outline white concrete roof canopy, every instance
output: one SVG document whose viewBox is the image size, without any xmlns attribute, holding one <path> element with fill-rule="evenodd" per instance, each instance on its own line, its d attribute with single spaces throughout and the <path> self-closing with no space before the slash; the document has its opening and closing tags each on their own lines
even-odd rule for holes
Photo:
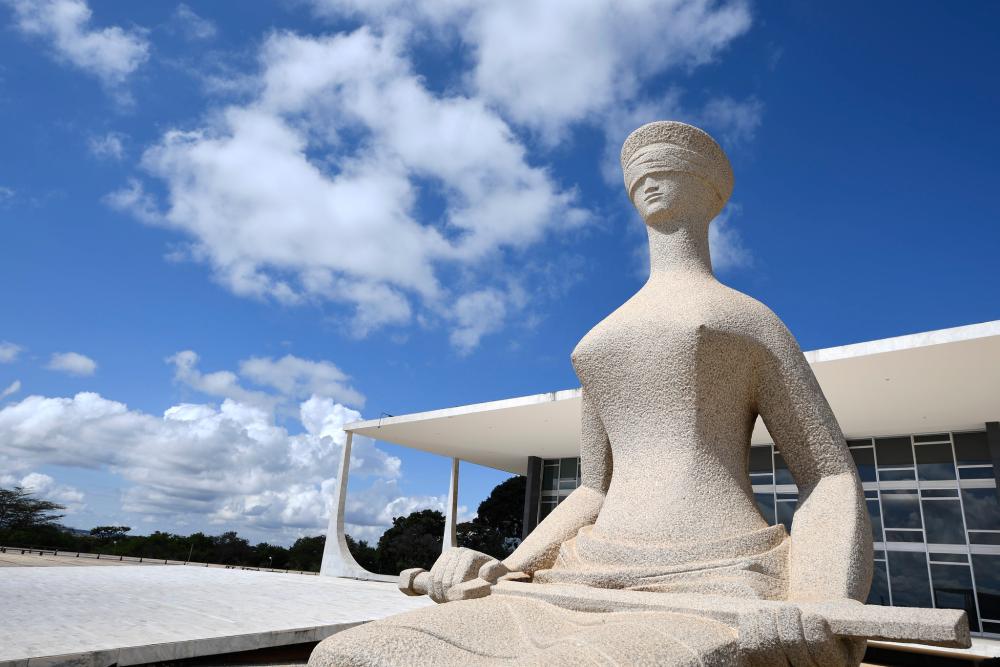
<svg viewBox="0 0 1000 667">
<path fill-rule="evenodd" d="M 983 429 L 984 422 L 1000 420 L 1000 320 L 806 352 L 807 358 L 847 438 L 871 436 Z M 380 440 L 519 474 L 525 473 L 528 455 L 549 458 L 578 456 L 579 446 L 580 389 L 566 390 L 348 424 L 345 430 Z M 751 439 L 755 445 L 772 441 L 759 419 Z"/>
</svg>

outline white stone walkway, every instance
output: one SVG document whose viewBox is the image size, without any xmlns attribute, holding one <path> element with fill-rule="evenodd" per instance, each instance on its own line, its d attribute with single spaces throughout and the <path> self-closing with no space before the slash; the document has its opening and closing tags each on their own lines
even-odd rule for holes
<svg viewBox="0 0 1000 667">
<path fill-rule="evenodd" d="M 320 640 L 338 631 L 366 621 L 432 604 L 427 597 L 405 597 L 393 584 L 291 574 L 177 566 L 124 566 L 116 567 L 13 567 L 0 569 L 0 667 L 39 667 L 45 665 L 131 665 L 160 660 L 172 660 Z"/>
</svg>

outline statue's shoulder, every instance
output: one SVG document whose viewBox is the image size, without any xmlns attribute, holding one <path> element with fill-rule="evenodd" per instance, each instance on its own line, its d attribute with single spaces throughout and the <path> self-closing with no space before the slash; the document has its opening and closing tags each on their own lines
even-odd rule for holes
<svg viewBox="0 0 1000 667">
<path fill-rule="evenodd" d="M 757 341 L 765 347 L 770 347 L 784 342 L 791 335 L 784 323 L 772 309 L 762 302 L 751 296 L 727 286 L 723 286 L 725 291 L 724 306 L 722 315 L 736 331 Z"/>
</svg>

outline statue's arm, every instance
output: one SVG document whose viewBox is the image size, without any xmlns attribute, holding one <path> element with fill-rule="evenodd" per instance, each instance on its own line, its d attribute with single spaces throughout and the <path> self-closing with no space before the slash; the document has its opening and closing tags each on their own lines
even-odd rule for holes
<svg viewBox="0 0 1000 667">
<path fill-rule="evenodd" d="M 579 528 L 595 522 L 610 483 L 612 468 L 611 450 L 605 429 L 595 406 L 584 388 L 582 396 L 581 443 L 581 486 L 576 489 L 547 516 L 502 564 L 510 570 L 530 573 L 552 567 L 562 543 L 575 536 Z"/>
<path fill-rule="evenodd" d="M 785 326 L 773 313 L 769 313 L 767 330 L 763 332 L 763 348 L 757 367 L 757 409 L 788 466 L 799 489 L 799 500 L 792 525 L 789 594 L 791 600 L 866 599 L 872 577 L 872 535 L 862 487 L 843 435 L 830 407 L 797 343 Z"/>
</svg>

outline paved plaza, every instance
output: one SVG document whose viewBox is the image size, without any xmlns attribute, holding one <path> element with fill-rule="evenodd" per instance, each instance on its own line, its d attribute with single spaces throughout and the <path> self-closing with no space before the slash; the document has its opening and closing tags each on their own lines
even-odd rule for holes
<svg viewBox="0 0 1000 667">
<path fill-rule="evenodd" d="M 434 603 L 425 597 L 404 597 L 393 584 L 328 577 L 184 566 L 149 566 L 123 565 L 116 567 L 8 567 L 0 575 L 0 600 L 4 600 L 0 623 L 0 667 L 36 667 L 61 664 L 96 665 L 131 665 L 317 641 L 353 625 Z"/>
<path fill-rule="evenodd" d="M 92 555 L 80 556 L 71 553 L 67 554 L 55 554 L 51 552 L 36 553 L 21 553 L 16 550 L 9 550 L 0 553 L 0 568 L 17 567 L 79 567 L 102 566 L 120 566 L 137 565 L 146 566 L 165 565 L 162 560 L 157 561 L 145 560 L 141 563 L 133 560 L 120 560 L 116 557 L 105 557 L 99 559 Z"/>
</svg>

